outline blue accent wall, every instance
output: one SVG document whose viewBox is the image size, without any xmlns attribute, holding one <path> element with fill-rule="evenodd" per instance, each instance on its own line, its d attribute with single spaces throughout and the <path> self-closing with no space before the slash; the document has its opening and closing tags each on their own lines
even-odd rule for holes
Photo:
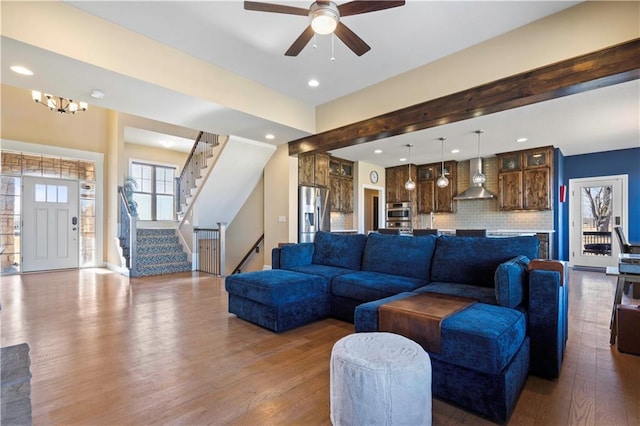
<svg viewBox="0 0 640 426">
<path fill-rule="evenodd" d="M 556 212 L 553 219 L 553 224 L 555 232 L 551 237 L 552 250 L 553 254 L 552 258 L 557 259 L 564 259 L 563 254 L 568 252 L 568 232 L 565 223 L 562 219 L 568 210 L 568 202 L 560 203 L 560 185 L 567 185 L 568 180 L 565 180 L 564 165 L 565 157 L 557 147 L 554 153 L 554 165 L 555 175 L 553 179 L 554 197 L 553 202 Z M 566 238 L 562 237 L 566 234 Z"/>
<path fill-rule="evenodd" d="M 556 175 L 554 179 L 557 189 L 560 184 L 568 185 L 569 179 L 628 174 L 628 231 L 627 240 L 632 241 L 640 241 L 640 148 L 627 149 L 563 157 L 565 161 L 559 161 L 556 165 Z M 569 239 L 568 214 L 568 202 L 559 203 L 557 198 L 554 203 L 558 208 L 554 223 L 558 240 L 558 249 L 557 254 L 559 259 L 568 260 L 569 256 L 568 243 Z"/>
</svg>

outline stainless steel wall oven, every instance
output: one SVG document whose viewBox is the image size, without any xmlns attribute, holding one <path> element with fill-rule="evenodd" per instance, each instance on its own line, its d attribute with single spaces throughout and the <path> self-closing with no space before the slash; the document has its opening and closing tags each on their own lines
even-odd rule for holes
<svg viewBox="0 0 640 426">
<path fill-rule="evenodd" d="M 386 228 L 399 228 L 402 230 L 411 230 L 411 204 L 408 202 L 403 202 L 401 203 L 387 203 L 387 209 Z"/>
</svg>

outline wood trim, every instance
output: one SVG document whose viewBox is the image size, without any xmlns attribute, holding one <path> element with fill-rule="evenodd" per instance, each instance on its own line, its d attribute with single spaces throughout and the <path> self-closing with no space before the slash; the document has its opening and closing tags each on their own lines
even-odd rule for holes
<svg viewBox="0 0 640 426">
<path fill-rule="evenodd" d="M 621 83 L 640 78 L 640 38 L 617 45 L 491 82 L 449 95 L 314 135 L 289 142 L 289 155 L 320 151 L 327 151 L 421 130 L 527 105 Z"/>
</svg>

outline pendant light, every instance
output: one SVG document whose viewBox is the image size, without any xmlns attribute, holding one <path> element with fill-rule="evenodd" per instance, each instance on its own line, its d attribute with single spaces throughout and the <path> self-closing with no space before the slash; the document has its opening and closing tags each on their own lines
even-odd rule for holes
<svg viewBox="0 0 640 426">
<path fill-rule="evenodd" d="M 486 180 L 485 176 L 479 168 L 474 174 L 473 173 L 472 180 L 473 184 L 478 185 L 484 184 Z M 480 136 L 483 132 L 483 130 L 476 130 L 475 132 L 478 136 L 478 154 L 477 158 L 480 160 Z M 478 165 L 482 163 L 478 160 Z"/>
<path fill-rule="evenodd" d="M 447 187 L 449 185 L 449 181 L 446 177 L 444 171 L 445 173 L 444 162 L 444 142 L 446 139 L 446 137 L 440 137 L 439 140 L 441 140 L 441 176 L 438 178 L 436 183 L 438 187 L 443 188 Z"/>
<path fill-rule="evenodd" d="M 406 145 L 409 149 L 409 165 L 408 163 L 409 171 L 409 175 L 408 179 L 405 184 L 405 189 L 409 191 L 413 191 L 416 187 L 416 183 L 412 180 L 411 175 L 411 148 L 414 144 L 408 144 Z"/>
</svg>

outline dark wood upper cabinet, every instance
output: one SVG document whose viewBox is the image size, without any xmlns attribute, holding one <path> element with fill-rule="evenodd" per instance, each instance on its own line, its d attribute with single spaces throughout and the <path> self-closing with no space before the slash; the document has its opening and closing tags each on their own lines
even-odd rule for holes
<svg viewBox="0 0 640 426">
<path fill-rule="evenodd" d="M 331 212 L 353 213 L 353 198 L 354 194 L 353 185 L 353 162 L 335 157 L 330 157 L 328 168 L 329 172 L 331 208 Z"/>
<path fill-rule="evenodd" d="M 445 171 L 445 175 L 449 180 L 449 186 L 442 188 L 438 187 L 436 183 L 441 174 L 441 163 L 437 163 L 422 165 L 418 166 L 417 209 L 418 213 L 429 213 L 433 212 L 444 213 L 451 213 L 455 212 L 455 204 L 453 198 L 457 193 L 457 162 L 453 161 L 444 162 Z"/>
<path fill-rule="evenodd" d="M 499 170 L 499 206 L 501 210 L 547 210 L 552 208 L 552 197 L 553 155 L 554 151 L 552 145 L 541 148 L 498 154 Z"/>
<path fill-rule="evenodd" d="M 521 171 L 513 171 L 509 172 L 500 172 L 498 177 L 499 189 L 498 194 L 499 206 L 501 210 L 521 210 L 523 207 L 522 182 L 523 176 Z"/>
<path fill-rule="evenodd" d="M 410 192 L 414 192 L 416 191 L 410 191 L 405 188 L 405 184 L 409 177 L 409 165 L 403 165 L 387 168 L 386 171 L 385 178 L 387 195 L 386 200 L 387 203 L 392 203 L 407 202 L 415 198 L 415 195 L 411 195 Z M 411 165 L 411 176 L 414 183 L 417 179 L 417 168 L 415 165 Z"/>
<path fill-rule="evenodd" d="M 324 153 L 316 153 L 314 154 L 301 154 L 298 158 L 298 184 L 305 186 L 329 187 L 329 155 Z"/>
</svg>

